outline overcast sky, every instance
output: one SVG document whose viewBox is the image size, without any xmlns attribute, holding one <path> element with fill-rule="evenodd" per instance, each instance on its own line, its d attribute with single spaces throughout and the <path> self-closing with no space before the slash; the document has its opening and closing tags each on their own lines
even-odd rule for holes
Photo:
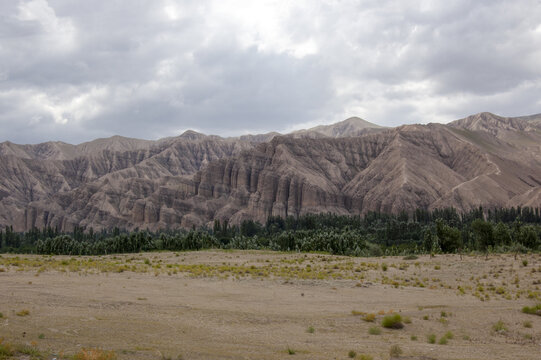
<svg viewBox="0 0 541 360">
<path fill-rule="evenodd" d="M 20 0 L 0 0 L 0 140 L 27 143 L 58 140 L 75 143 L 116 134 L 149 139 L 176 135 L 187 129 L 226 136 L 275 130 L 284 132 L 357 116 L 381 125 L 393 126 L 406 123 L 446 122 L 482 111 L 488 111 L 507 116 L 541 113 L 541 0 L 506 1 L 417 1 L 345 0 L 341 1 L 159 0 Z"/>
</svg>

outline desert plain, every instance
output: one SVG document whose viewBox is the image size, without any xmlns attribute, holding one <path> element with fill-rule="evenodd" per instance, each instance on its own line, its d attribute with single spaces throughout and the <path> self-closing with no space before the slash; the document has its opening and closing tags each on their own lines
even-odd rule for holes
<svg viewBox="0 0 541 360">
<path fill-rule="evenodd" d="M 194 252 L 163 252 L 97 256 L 70 256 L 2 255 L 0 259 L 0 345 L 11 349 L 11 357 L 0 354 L 0 358 L 29 359 L 71 359 L 90 350 L 119 359 L 351 359 L 503 359 L 526 360 L 541 359 L 541 316 L 522 313 L 521 308 L 541 303 L 541 254 L 443 255 L 429 256 L 356 258 L 321 254 L 210 250 Z M 384 316 L 400 315 L 403 327 L 399 330 L 381 326 Z"/>
</svg>

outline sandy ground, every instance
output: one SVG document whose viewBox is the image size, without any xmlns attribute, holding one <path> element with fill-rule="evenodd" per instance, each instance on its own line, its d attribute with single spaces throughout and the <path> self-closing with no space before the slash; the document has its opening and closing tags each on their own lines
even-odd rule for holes
<svg viewBox="0 0 541 360">
<path fill-rule="evenodd" d="M 520 308 L 541 302 L 541 255 L 525 255 L 516 259 L 511 255 L 485 257 L 448 255 L 407 260 L 400 258 L 352 258 L 313 254 L 293 254 L 246 251 L 203 251 L 199 252 L 136 254 L 89 258 L 25 256 L 3 255 L 0 259 L 0 337 L 12 343 L 25 343 L 61 356 L 75 353 L 81 348 L 98 348 L 116 351 L 119 359 L 262 359 L 347 359 L 350 350 L 379 359 L 389 359 L 389 348 L 397 343 L 407 359 L 541 359 L 541 317 L 522 313 Z M 383 313 L 398 313 L 412 321 L 399 330 L 385 329 L 380 326 Z M 378 314 L 374 322 L 367 322 L 354 311 Z M 448 331 L 454 335 L 445 346 L 437 341 Z M 501 319 L 507 331 L 495 331 L 492 326 Z M 427 343 L 428 334 L 436 334 L 437 344 Z M 371 327 L 381 328 L 381 335 L 368 334 Z M 29 316 L 17 316 L 21 310 L 29 310 Z"/>
</svg>

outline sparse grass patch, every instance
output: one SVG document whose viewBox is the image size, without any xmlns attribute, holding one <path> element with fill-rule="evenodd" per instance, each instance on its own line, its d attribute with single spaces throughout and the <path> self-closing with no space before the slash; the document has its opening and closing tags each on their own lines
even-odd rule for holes
<svg viewBox="0 0 541 360">
<path fill-rule="evenodd" d="M 505 324 L 502 320 L 497 321 L 492 327 L 493 331 L 497 332 L 498 333 L 504 333 L 508 330 L 506 325 Z"/>
<path fill-rule="evenodd" d="M 536 315 L 541 316 L 541 303 L 531 307 L 526 306 L 522 308 L 522 312 L 528 314 Z"/>
<path fill-rule="evenodd" d="M 431 344 L 435 344 L 436 342 L 436 335 L 434 334 L 429 334 L 427 337 L 427 342 Z"/>
<path fill-rule="evenodd" d="M 360 360 L 373 360 L 373 357 L 370 355 L 365 354 L 361 354 L 358 358 Z"/>
<path fill-rule="evenodd" d="M 16 314 L 16 315 L 21 317 L 28 316 L 30 313 L 30 311 L 26 309 L 23 309 L 19 311 Z"/>
<path fill-rule="evenodd" d="M 417 341 L 418 339 L 419 338 L 415 335 L 411 335 L 410 340 L 413 341 Z"/>
<path fill-rule="evenodd" d="M 448 343 L 448 339 L 444 336 L 442 337 L 441 337 L 438 343 L 441 345 L 446 345 Z"/>
<path fill-rule="evenodd" d="M 287 349 L 287 353 L 290 355 L 295 355 L 296 353 L 297 352 L 293 349 L 289 347 Z"/>
<path fill-rule="evenodd" d="M 394 344 L 396 345 L 392 345 L 390 349 L 390 356 L 393 357 L 398 357 L 403 354 L 403 350 L 399 347 L 401 346 Z"/>
<path fill-rule="evenodd" d="M 45 337 L 46 336 L 42 333 L 41 332 L 38 336 L 39 339 L 44 339 Z"/>
<path fill-rule="evenodd" d="M 382 326 L 386 328 L 395 329 L 402 329 L 404 326 L 402 322 L 402 318 L 400 314 L 396 314 L 392 315 L 388 315 L 383 318 L 382 322 Z"/>
<path fill-rule="evenodd" d="M 411 318 L 409 316 L 405 316 L 403 320 L 404 323 L 407 324 L 411 324 L 412 322 Z"/>
<path fill-rule="evenodd" d="M 369 334 L 372 335 L 380 335 L 381 333 L 381 328 L 374 326 L 375 327 L 370 327 L 368 331 Z"/>
<path fill-rule="evenodd" d="M 403 258 L 403 260 L 417 260 L 418 258 L 418 256 L 411 254 L 412 255 L 408 255 Z"/>
<path fill-rule="evenodd" d="M 348 357 L 351 358 L 355 358 L 357 354 L 354 350 L 350 350 L 348 353 Z"/>
<path fill-rule="evenodd" d="M 522 262 L 522 264 L 525 268 L 528 264 L 528 260 L 524 259 Z"/>
<path fill-rule="evenodd" d="M 99 349 L 83 349 L 77 353 L 73 356 L 73 360 L 116 360 L 117 358 L 115 351 L 107 351 Z"/>
<path fill-rule="evenodd" d="M 31 357 L 31 359 L 43 359 L 43 354 L 36 348 L 32 346 L 26 345 L 19 345 L 15 347 L 15 351 L 23 355 L 27 355 Z"/>
<path fill-rule="evenodd" d="M 363 318 L 364 321 L 369 322 L 374 322 L 374 321 L 376 317 L 376 315 L 372 313 L 368 313 L 370 314 L 366 314 Z"/>
<path fill-rule="evenodd" d="M 313 334 L 315 331 L 314 327 L 313 326 L 309 326 L 307 329 L 307 333 Z"/>
<path fill-rule="evenodd" d="M 4 343 L 2 339 L 0 339 L 0 359 L 2 359 L 6 357 L 10 357 L 13 356 L 13 350 L 11 344 L 7 343 Z"/>
<path fill-rule="evenodd" d="M 533 326 L 531 321 L 525 321 L 524 323 L 523 321 L 523 326 L 526 328 L 532 328 L 532 326 Z"/>
</svg>

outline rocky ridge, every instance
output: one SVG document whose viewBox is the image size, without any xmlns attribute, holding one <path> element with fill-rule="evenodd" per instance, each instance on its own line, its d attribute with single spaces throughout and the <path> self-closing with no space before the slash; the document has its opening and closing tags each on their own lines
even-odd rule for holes
<svg viewBox="0 0 541 360">
<path fill-rule="evenodd" d="M 179 136 L 153 141 L 114 137 L 77 145 L 54 142 L 35 145 L 0 144 L 0 226 L 13 225 L 17 231 L 33 227 L 56 226 L 67 231 L 77 225 L 96 229 L 117 227 L 131 229 L 138 228 L 161 229 L 204 225 L 220 219 L 238 223 L 245 219 L 264 221 L 269 215 L 292 216 L 313 212 L 331 212 L 343 214 L 362 214 L 368 211 L 397 212 L 453 206 L 463 212 L 476 207 L 541 206 L 541 132 L 539 116 L 507 118 L 488 113 L 481 113 L 448 124 L 406 125 L 395 128 L 382 128 L 355 117 L 331 126 L 319 127 L 286 135 L 274 133 L 225 139 L 189 131 Z"/>
</svg>

